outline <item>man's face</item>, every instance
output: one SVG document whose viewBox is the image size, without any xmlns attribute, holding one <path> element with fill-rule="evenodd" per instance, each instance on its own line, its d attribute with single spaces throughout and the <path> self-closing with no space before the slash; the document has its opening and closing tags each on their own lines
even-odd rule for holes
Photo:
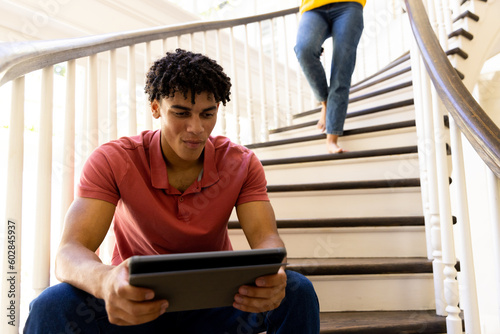
<svg viewBox="0 0 500 334">
<path fill-rule="evenodd" d="M 216 123 L 217 115 L 219 104 L 215 102 L 213 95 L 206 92 L 201 93 L 195 97 L 195 104 L 192 103 L 191 94 L 189 92 L 186 99 L 182 93 L 176 92 L 174 96 L 169 98 L 164 98 L 160 103 L 155 100 L 152 104 L 152 111 L 155 118 L 161 118 L 161 141 L 163 154 L 169 163 L 174 165 L 178 164 L 182 165 L 197 162 L 202 154 L 206 141 L 210 135 Z"/>
</svg>

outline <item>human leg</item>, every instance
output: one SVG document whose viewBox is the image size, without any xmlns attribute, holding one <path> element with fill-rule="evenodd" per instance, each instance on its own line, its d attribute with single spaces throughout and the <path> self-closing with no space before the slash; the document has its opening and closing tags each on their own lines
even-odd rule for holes
<svg viewBox="0 0 500 334">
<path fill-rule="evenodd" d="M 328 94 L 326 120 L 326 130 L 327 134 L 336 135 L 342 135 L 346 115 L 352 75 L 356 61 L 357 48 L 363 29 L 363 8 L 359 3 L 349 2 L 335 4 L 329 8 L 329 18 L 332 22 L 332 28 L 331 32 L 333 45 L 329 92 Z"/>
<path fill-rule="evenodd" d="M 327 102 L 325 101 L 321 101 L 321 104 L 320 117 L 317 124 L 317 128 L 321 130 L 321 132 L 324 132 L 326 129 L 326 118 Z"/>
<path fill-rule="evenodd" d="M 320 330 L 319 311 L 319 304 L 316 293 L 312 284 L 307 278 L 300 274 L 293 271 L 287 271 L 287 282 L 286 295 L 280 306 L 276 309 L 268 312 L 267 317 L 267 334 L 274 334 L 297 333 L 306 334 L 318 334 Z"/>
<path fill-rule="evenodd" d="M 321 102 L 326 101 L 328 97 L 328 85 L 326 76 L 320 57 L 323 50 L 322 46 L 324 42 L 330 35 L 330 29 L 324 13 L 316 10 L 304 12 L 301 18 L 298 29 L 295 48 L 294 48 L 298 61 L 307 80 L 317 100 Z"/>
<path fill-rule="evenodd" d="M 135 326 L 118 326 L 110 324 L 107 317 L 104 301 L 97 298 L 66 283 L 62 283 L 48 288 L 30 304 L 30 312 L 24 328 L 24 333 L 29 334 L 51 334 L 94 333 L 121 333 L 125 334 L 156 333 L 160 328 L 162 333 L 178 333 L 174 326 L 175 322 L 168 318 L 169 314 L 165 314 L 160 318 L 147 324 Z M 169 328 L 173 330 L 168 332 Z"/>
</svg>

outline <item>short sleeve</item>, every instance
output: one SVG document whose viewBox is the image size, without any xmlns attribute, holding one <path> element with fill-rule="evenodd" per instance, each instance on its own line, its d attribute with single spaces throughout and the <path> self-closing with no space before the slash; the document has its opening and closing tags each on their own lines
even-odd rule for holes
<svg viewBox="0 0 500 334">
<path fill-rule="evenodd" d="M 85 163 L 81 173 L 80 180 L 77 189 L 77 195 L 81 197 L 98 199 L 106 201 L 116 206 L 120 198 L 117 179 L 120 177 L 113 169 L 110 163 L 110 156 L 102 146 L 93 151 L 92 153 Z"/>
<path fill-rule="evenodd" d="M 262 165 L 260 161 L 253 152 L 250 152 L 250 160 L 248 166 L 248 171 L 246 179 L 239 194 L 238 199 L 236 205 L 254 201 L 270 201 L 267 193 L 267 182 L 265 177 L 265 173 Z"/>
</svg>

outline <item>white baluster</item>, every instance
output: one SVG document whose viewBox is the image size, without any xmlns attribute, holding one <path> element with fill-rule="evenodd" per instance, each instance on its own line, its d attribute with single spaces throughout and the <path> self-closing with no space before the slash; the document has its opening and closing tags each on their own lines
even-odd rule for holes
<svg viewBox="0 0 500 334">
<path fill-rule="evenodd" d="M 419 160 L 419 165 L 422 201 L 425 222 L 426 242 L 428 259 L 433 260 L 432 254 L 433 250 L 432 245 L 432 239 L 429 209 L 429 192 L 426 147 L 426 139 L 424 115 L 423 114 L 424 98 L 422 90 L 422 80 L 426 79 L 421 77 L 421 58 L 419 54 L 415 39 L 412 39 L 411 52 L 411 62 L 415 112 L 415 118 L 418 144 Z"/>
<path fill-rule="evenodd" d="M 255 119 L 254 114 L 252 108 L 252 102 L 251 79 L 251 69 L 249 55 L 250 52 L 249 47 L 248 29 L 247 25 L 244 25 L 244 50 L 245 54 L 244 58 L 245 64 L 245 70 L 246 92 L 247 98 L 246 96 L 247 113 L 248 121 L 250 129 L 249 128 L 250 136 L 250 142 L 255 144 Z"/>
<path fill-rule="evenodd" d="M 491 290 L 496 290 L 497 297 L 496 299 L 499 304 L 500 302 L 500 181 L 492 171 L 487 167 L 487 175 L 488 193 L 490 213 L 490 220 L 492 225 L 493 257 L 494 263 L 490 265 L 495 271 L 494 273 L 496 286 L 492 287 Z M 500 312 L 498 308 L 496 312 Z"/>
<path fill-rule="evenodd" d="M 3 228 L 4 242 L 2 246 L 3 260 L 1 278 L 1 310 L 5 313 L 0 326 L 1 332 L 7 334 L 17 334 L 19 327 L 21 295 L 21 282 L 22 208 L 23 168 L 24 144 L 24 99 L 25 81 L 24 76 L 13 80 L 9 132 L 9 142 L 7 165 L 7 179 L 5 193 L 5 214 Z"/>
<path fill-rule="evenodd" d="M 460 317 L 459 300 L 459 293 L 458 282 L 456 278 L 457 272 L 455 268 L 456 260 L 453 225 L 452 221 L 450 192 L 447 155 L 446 150 L 445 131 L 443 122 L 444 108 L 435 91 L 433 91 L 434 126 L 436 145 L 436 158 L 438 178 L 439 207 L 441 218 L 442 255 L 443 259 L 445 280 L 444 283 L 445 299 L 447 304 L 446 309 L 448 315 L 446 320 L 448 333 L 462 333 L 462 321 Z M 430 1 L 428 8 L 430 14 L 435 10 L 433 20 L 437 29 L 439 39 L 444 49 L 447 47 L 447 37 L 444 23 L 442 1 Z"/>
<path fill-rule="evenodd" d="M 374 54 L 375 65 L 374 72 L 378 71 L 381 67 L 380 62 L 380 56 L 378 50 L 380 48 L 376 47 L 379 45 L 378 38 L 379 33 L 375 33 L 371 36 L 372 38 L 372 45 L 375 45 L 375 49 Z M 377 23 L 375 19 L 376 17 L 375 1 L 371 3 L 369 0 L 368 3 L 365 9 L 368 13 L 367 14 L 373 19 L 371 20 L 375 20 L 374 25 L 375 29 L 377 30 Z M 369 11 L 366 10 L 369 9 Z"/>
<path fill-rule="evenodd" d="M 428 154 L 428 158 L 433 161 L 428 167 L 430 179 L 429 178 L 432 189 L 430 191 L 431 218 L 434 261 L 433 262 L 433 273 L 435 277 L 434 281 L 435 285 L 436 303 L 436 311 L 438 315 L 445 316 L 447 315 L 446 308 L 446 301 L 444 295 L 444 266 L 442 256 L 442 243 L 441 234 L 443 233 L 441 230 L 441 218 L 439 208 L 438 181 L 436 155 L 435 153 L 434 122 L 432 115 L 433 106 L 431 102 L 426 108 L 430 112 L 425 114 L 429 118 L 426 122 L 425 130 L 429 132 L 428 137 L 433 139 L 428 143 L 432 145 L 431 150 L 432 154 Z M 434 9 L 431 3 L 431 9 L 428 9 L 428 13 L 431 24 L 435 23 Z M 428 77 L 425 82 L 430 85 Z M 431 100 L 431 94 L 429 90 L 428 96 Z M 426 73 L 421 75 L 427 76 Z"/>
<path fill-rule="evenodd" d="M 285 95 L 285 100 L 286 120 L 286 125 L 292 125 L 292 109 L 290 103 L 290 95 L 289 64 L 288 53 L 287 32 L 285 18 L 283 17 L 283 32 L 284 40 L 283 38 L 284 44 L 284 57 L 283 55 L 284 63 L 284 73 Z"/>
<path fill-rule="evenodd" d="M 137 118 L 136 95 L 136 76 L 135 53 L 135 45 L 129 46 L 128 59 L 128 82 L 129 104 L 129 126 L 128 135 L 137 135 Z"/>
<path fill-rule="evenodd" d="M 475 275 L 470 227 L 464 162 L 462 142 L 461 134 L 454 119 L 449 114 L 449 124 L 452 150 L 453 180 L 454 191 L 456 203 L 457 229 L 460 239 L 462 242 L 460 261 L 461 271 L 461 279 L 465 288 L 462 295 L 466 332 L 469 333 L 480 333 L 480 317 L 479 313 Z M 448 50 L 448 34 L 452 29 L 450 5 L 448 0 L 437 1 L 437 14 L 439 17 L 439 37 L 444 50 Z"/>
<path fill-rule="evenodd" d="M 32 286 L 37 296 L 50 285 L 50 261 L 51 216 L 52 145 L 53 123 L 53 66 L 42 69 L 41 107 L 40 114 L 40 129 L 38 143 L 38 153 L 36 198 L 35 233 L 33 268 L 33 282 Z"/>
<path fill-rule="evenodd" d="M 230 29 L 230 53 L 231 61 L 232 75 L 232 79 L 233 85 L 237 86 L 237 69 L 235 51 L 235 40 L 233 26 Z M 236 88 L 233 92 L 233 112 L 236 122 L 235 126 L 236 134 L 236 142 L 241 144 L 240 121 L 239 104 L 238 91 Z"/>
<path fill-rule="evenodd" d="M 163 56 L 167 53 L 168 49 L 168 43 L 167 38 L 163 39 L 162 40 L 162 56 Z"/>
<path fill-rule="evenodd" d="M 434 124 L 436 151 L 436 160 L 439 201 L 439 209 L 441 220 L 442 258 L 444 266 L 444 272 L 445 278 L 444 285 L 445 299 L 447 304 L 446 309 L 447 315 L 447 329 L 449 334 L 462 333 L 462 321 L 460 317 L 460 310 L 457 306 L 459 302 L 459 296 L 458 281 L 456 280 L 457 272 L 455 268 L 456 262 L 453 225 L 451 210 L 451 204 L 449 188 L 449 181 L 447 157 L 443 117 L 443 107 L 435 91 L 433 91 Z"/>
<path fill-rule="evenodd" d="M 223 60 L 222 49 L 222 31 L 218 30 L 215 36 L 216 40 L 215 44 L 216 46 L 216 59 L 220 66 L 221 65 L 222 65 Z M 226 110 L 226 106 L 222 105 L 219 109 L 220 113 L 221 111 L 221 116 L 218 120 L 219 125 L 221 129 L 221 135 L 226 136 L 227 136 L 227 129 Z M 233 88 L 234 86 L 234 77 L 232 80 Z"/>
<path fill-rule="evenodd" d="M 264 142 L 269 140 L 269 130 L 268 132 L 269 123 L 268 116 L 266 108 L 266 82 L 264 66 L 265 66 L 264 61 L 263 43 L 262 32 L 262 21 L 258 22 L 259 50 L 258 48 L 259 56 L 259 75 L 260 79 L 261 111 L 261 117 L 260 140 Z"/>
<path fill-rule="evenodd" d="M 208 54 L 207 45 L 207 31 L 203 31 L 202 46 L 202 53 L 206 55 Z"/>
<path fill-rule="evenodd" d="M 272 74 L 273 108 L 274 124 L 275 128 L 279 128 L 281 126 L 280 117 L 280 109 L 279 90 L 277 76 L 277 70 L 276 51 L 274 27 L 274 18 L 270 22 L 271 46 L 271 62 Z"/>
<path fill-rule="evenodd" d="M 457 217 L 457 224 L 456 229 L 462 242 L 462 247 L 459 247 L 460 253 L 460 264 L 461 274 L 460 278 L 463 282 L 465 289 L 461 290 L 464 294 L 462 295 L 466 333 L 480 333 L 480 318 L 478 305 L 477 292 L 471 235 L 467 193 L 466 185 L 464 159 L 462 143 L 461 133 L 454 119 L 449 115 L 449 122 L 452 150 L 453 177 L 452 177 L 456 204 L 455 213 Z"/>
<path fill-rule="evenodd" d="M 424 125 L 423 130 L 425 134 L 425 142 L 423 143 L 425 150 L 423 153 L 427 162 L 427 179 L 429 202 L 429 223 L 431 230 L 431 237 L 434 281 L 436 310 L 437 315 L 446 316 L 446 304 L 444 296 L 444 268 L 442 256 L 441 221 L 442 218 L 440 214 L 439 207 L 438 180 L 436 162 L 435 145 L 434 122 L 432 114 L 432 110 L 431 95 L 430 91 L 431 83 L 423 65 L 421 62 L 421 80 L 423 96 L 423 103 L 422 108 L 424 119 Z"/>
<path fill-rule="evenodd" d="M 67 211 L 71 204 L 74 198 L 75 159 L 75 126 L 76 80 L 76 60 L 67 61 L 66 80 L 66 93 L 65 114 L 64 127 L 63 148 L 62 171 L 61 207 L 60 210 L 60 220 L 61 224 L 60 228 L 62 231 L 65 216 Z"/>
<path fill-rule="evenodd" d="M 98 137 L 98 93 L 99 81 L 98 72 L 97 55 L 93 55 L 88 58 L 88 73 L 87 92 L 88 96 L 87 103 L 87 129 L 87 155 L 91 153 L 99 144 Z"/>
<path fill-rule="evenodd" d="M 117 129 L 117 70 L 116 49 L 114 49 L 109 51 L 108 86 L 108 125 L 109 129 L 108 134 L 108 140 L 113 140 L 118 138 Z"/>
<path fill-rule="evenodd" d="M 302 71 L 300 65 L 298 61 L 296 61 L 296 71 L 297 76 L 296 81 L 297 79 L 297 110 L 298 112 L 302 112 L 304 111 L 304 107 L 303 90 L 302 91 L 303 84 L 303 80 Z M 298 25 L 300 20 L 300 14 L 296 14 L 296 22 L 297 26 L 296 30 L 298 29 Z"/>
<path fill-rule="evenodd" d="M 150 105 L 149 101 L 145 95 L 144 106 L 145 110 L 144 111 L 144 129 L 150 130 L 153 129 L 153 121 L 152 114 L 150 110 Z M 147 42 L 145 45 L 146 50 L 145 55 L 145 69 L 146 73 L 148 72 L 151 65 L 152 60 L 151 43 Z"/>
</svg>

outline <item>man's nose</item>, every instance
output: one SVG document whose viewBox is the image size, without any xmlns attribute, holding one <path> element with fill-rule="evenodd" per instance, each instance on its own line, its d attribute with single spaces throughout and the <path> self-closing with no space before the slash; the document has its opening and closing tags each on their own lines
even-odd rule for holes
<svg viewBox="0 0 500 334">
<path fill-rule="evenodd" d="M 198 116 L 194 116 L 190 118 L 188 124 L 188 129 L 187 127 L 188 132 L 193 132 L 191 133 L 199 134 L 203 132 L 204 130 L 203 123 L 200 117 Z"/>
</svg>

